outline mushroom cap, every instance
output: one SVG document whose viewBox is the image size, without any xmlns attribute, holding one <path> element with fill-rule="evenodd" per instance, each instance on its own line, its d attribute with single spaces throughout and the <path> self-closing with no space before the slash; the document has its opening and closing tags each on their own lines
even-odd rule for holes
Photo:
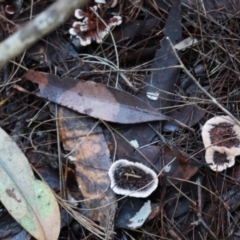
<svg viewBox="0 0 240 240">
<path fill-rule="evenodd" d="M 208 164 L 210 164 L 210 168 L 215 171 L 222 171 L 228 167 L 232 167 L 235 163 L 235 157 L 240 154 L 240 127 L 228 116 L 218 116 L 210 119 L 205 123 L 202 129 L 202 137 L 204 145 L 206 149 L 205 155 L 205 159 Z"/>
<path fill-rule="evenodd" d="M 151 169 L 141 163 L 133 162 L 123 159 L 121 159 L 114 162 L 109 169 L 108 173 L 110 178 L 111 184 L 110 186 L 115 193 L 122 195 L 126 195 L 134 197 L 144 198 L 148 196 L 157 188 L 158 184 L 158 177 L 156 173 Z"/>
</svg>

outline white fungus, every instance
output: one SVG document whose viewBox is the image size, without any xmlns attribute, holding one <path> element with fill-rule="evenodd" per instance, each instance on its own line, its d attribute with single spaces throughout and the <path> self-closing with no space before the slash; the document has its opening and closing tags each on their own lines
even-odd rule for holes
<svg viewBox="0 0 240 240">
<path fill-rule="evenodd" d="M 235 163 L 235 157 L 240 155 L 240 127 L 228 116 L 218 116 L 210 119 L 205 123 L 202 129 L 202 137 L 206 152 L 205 153 L 205 159 L 208 164 L 212 170 L 221 172 L 227 168 L 232 167 Z"/>
<path fill-rule="evenodd" d="M 79 21 L 77 21 L 73 22 L 72 26 L 69 30 L 70 35 L 74 36 L 79 39 L 80 43 L 80 45 L 85 46 L 91 44 L 92 41 L 96 41 L 98 43 L 102 43 L 103 39 L 108 35 L 112 27 L 122 24 L 122 18 L 119 16 L 114 16 L 110 18 L 105 17 L 104 13 L 101 9 L 101 5 L 95 5 L 83 11 L 82 9 L 76 9 L 74 14 L 75 16 Z M 101 19 L 99 19 L 95 12 L 99 14 Z M 102 3 L 106 2 L 101 0 L 100 2 Z"/>
<path fill-rule="evenodd" d="M 140 163 L 132 162 L 124 159 L 120 159 L 112 164 L 110 168 L 108 173 L 110 178 L 111 184 L 110 186 L 115 193 L 122 195 L 126 195 L 134 197 L 144 198 L 148 196 L 157 188 L 158 184 L 158 177 L 156 173 L 151 169 L 144 165 Z"/>
</svg>

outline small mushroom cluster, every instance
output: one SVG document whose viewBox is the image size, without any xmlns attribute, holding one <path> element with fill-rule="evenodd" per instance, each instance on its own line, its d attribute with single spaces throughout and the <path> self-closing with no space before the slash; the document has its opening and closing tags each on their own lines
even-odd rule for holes
<svg viewBox="0 0 240 240">
<path fill-rule="evenodd" d="M 105 36 L 107 36 L 111 28 L 115 26 L 120 25 L 122 22 L 122 18 L 119 16 L 114 16 L 111 18 L 107 18 L 105 15 L 103 9 L 102 11 L 102 6 L 105 1 L 95 0 L 95 5 L 88 4 L 88 5 L 85 9 L 85 10 L 80 9 L 76 9 L 74 14 L 75 16 L 79 21 L 75 21 L 72 26 L 73 27 L 69 29 L 69 33 L 73 36 L 77 37 L 80 41 L 81 46 L 85 46 L 91 44 L 92 41 L 96 41 L 98 43 L 102 43 L 103 40 Z"/>
<path fill-rule="evenodd" d="M 140 163 L 132 162 L 124 159 L 120 159 L 112 164 L 110 168 L 108 173 L 110 178 L 111 184 L 110 186 L 115 193 L 122 195 L 126 195 L 134 197 L 144 198 L 148 196 L 157 188 L 158 184 L 158 177 L 156 173 L 151 169 L 144 165 Z"/>
<path fill-rule="evenodd" d="M 235 157 L 240 155 L 240 127 L 228 116 L 218 116 L 210 119 L 205 123 L 202 129 L 202 137 L 205 148 L 206 148 L 205 157 L 206 162 L 207 162 L 212 170 L 217 171 L 222 171 L 227 168 L 232 167 L 235 163 Z"/>
</svg>

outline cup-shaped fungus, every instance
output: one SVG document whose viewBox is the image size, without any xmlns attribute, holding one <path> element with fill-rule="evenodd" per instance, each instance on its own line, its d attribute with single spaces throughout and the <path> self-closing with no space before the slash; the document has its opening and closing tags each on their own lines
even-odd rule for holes
<svg viewBox="0 0 240 240">
<path fill-rule="evenodd" d="M 144 198 L 148 196 L 157 188 L 158 184 L 158 177 L 156 173 L 151 169 L 144 165 L 140 163 L 132 162 L 124 159 L 120 159 L 113 163 L 110 168 L 108 173 L 110 178 L 111 183 L 111 187 L 114 192 L 121 195 L 126 195 L 134 197 Z"/>
<path fill-rule="evenodd" d="M 235 157 L 240 154 L 240 127 L 228 116 L 218 116 L 210 119 L 205 123 L 202 129 L 202 137 L 205 148 L 206 148 L 205 157 L 206 162 L 209 164 L 211 169 L 215 171 L 222 171 L 227 168 L 232 167 L 235 163 Z"/>
</svg>

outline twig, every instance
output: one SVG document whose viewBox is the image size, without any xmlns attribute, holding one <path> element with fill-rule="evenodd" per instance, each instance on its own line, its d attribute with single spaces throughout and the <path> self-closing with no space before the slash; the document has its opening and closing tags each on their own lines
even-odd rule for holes
<svg viewBox="0 0 240 240">
<path fill-rule="evenodd" d="M 173 52 L 178 60 L 180 65 L 178 66 L 183 69 L 183 70 L 193 81 L 203 93 L 211 99 L 211 101 L 225 113 L 233 119 L 236 123 L 236 124 L 240 126 L 240 123 L 238 119 L 234 116 L 211 95 L 208 91 L 204 89 L 196 79 L 191 73 L 192 72 L 188 71 L 179 57 L 175 49 L 174 48 L 173 44 L 172 44 L 170 39 L 168 38 L 170 37 L 166 37 L 167 41 L 168 40 Z"/>
<path fill-rule="evenodd" d="M 69 17 L 73 10 L 79 7 L 84 4 L 86 0 L 59 0 L 53 4 L 24 27 L 5 40 L 0 44 L 0 69 L 6 63 L 13 58 L 16 57 L 42 37 L 52 31 L 60 25 Z"/>
<path fill-rule="evenodd" d="M 192 225 L 198 225 L 200 223 L 204 226 L 213 238 L 216 239 L 216 235 L 212 232 L 205 222 L 202 217 L 202 196 L 201 191 L 202 193 L 201 188 L 201 180 L 202 180 L 200 176 L 196 181 L 196 183 L 198 186 L 198 212 L 197 214 L 198 220 L 192 223 Z"/>
</svg>

